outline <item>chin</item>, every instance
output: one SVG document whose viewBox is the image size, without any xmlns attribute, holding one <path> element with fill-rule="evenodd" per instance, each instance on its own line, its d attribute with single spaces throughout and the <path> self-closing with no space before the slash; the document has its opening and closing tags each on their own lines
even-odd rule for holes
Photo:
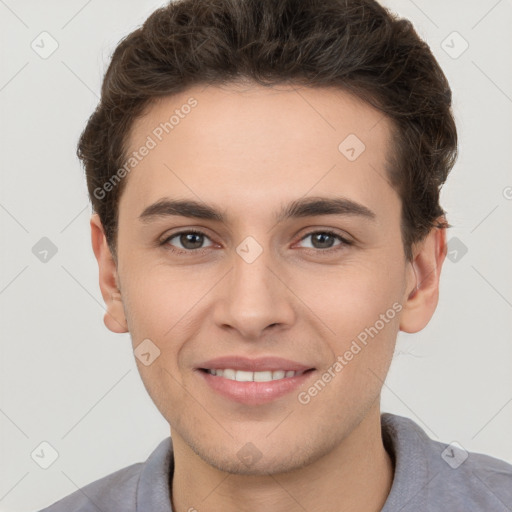
<svg viewBox="0 0 512 512">
<path fill-rule="evenodd" d="M 287 446 L 281 442 L 280 449 L 269 442 L 262 448 L 263 441 L 259 443 L 247 441 L 237 450 L 233 452 L 233 446 L 232 441 L 225 446 L 218 444 L 214 448 L 196 444 L 191 448 L 201 459 L 211 466 L 223 472 L 239 475 L 256 476 L 266 476 L 273 474 L 288 473 L 310 465 L 330 451 L 330 448 L 322 445 L 317 446 L 315 451 L 310 451 L 316 447 L 297 441 L 297 447 Z"/>
</svg>

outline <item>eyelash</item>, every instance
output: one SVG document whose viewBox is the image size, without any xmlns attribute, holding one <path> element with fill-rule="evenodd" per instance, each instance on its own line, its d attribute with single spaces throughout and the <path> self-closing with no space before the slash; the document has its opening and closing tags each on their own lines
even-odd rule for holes
<svg viewBox="0 0 512 512">
<path fill-rule="evenodd" d="M 189 249 L 182 249 L 176 248 L 168 244 L 169 241 L 181 235 L 188 234 L 193 234 L 205 237 L 209 239 L 208 235 L 198 230 L 191 229 L 174 233 L 159 243 L 160 246 L 166 246 L 165 249 L 178 254 L 193 254 L 191 253 L 201 254 L 209 248 Z M 312 231 L 303 236 L 299 241 L 300 242 L 313 235 L 318 234 L 325 234 L 333 237 L 337 239 L 341 242 L 339 245 L 326 249 L 306 248 L 306 250 L 315 252 L 316 253 L 329 253 L 336 252 L 342 249 L 346 246 L 350 246 L 354 243 L 335 232 L 328 230 L 315 230 L 317 231 Z"/>
</svg>

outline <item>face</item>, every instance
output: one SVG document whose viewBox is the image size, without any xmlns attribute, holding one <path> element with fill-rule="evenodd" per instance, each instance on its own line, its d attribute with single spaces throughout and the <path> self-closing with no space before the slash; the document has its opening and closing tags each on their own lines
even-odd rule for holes
<svg viewBox="0 0 512 512">
<path fill-rule="evenodd" d="M 346 93 L 334 89 L 234 87 L 197 87 L 155 103 L 143 118 L 137 120 L 130 135 L 130 152 L 151 146 L 127 177 L 119 208 L 117 267 L 110 260 L 97 218 L 92 220 L 94 249 L 100 263 L 100 284 L 109 309 L 104 322 L 114 332 L 130 331 L 141 376 L 149 395 L 170 425 L 174 443 L 217 469 L 243 474 L 262 474 L 297 469 L 334 450 L 378 404 L 380 393 L 391 360 L 398 331 L 422 329 L 432 314 L 437 296 L 411 292 L 418 283 L 418 275 L 433 261 L 438 245 L 434 240 L 412 263 L 406 260 L 400 232 L 401 200 L 387 181 L 385 166 L 390 147 L 391 125 L 380 113 Z M 255 376 L 241 371 L 239 378 L 256 378 L 262 382 L 235 382 L 230 371 L 224 376 L 207 374 L 203 369 L 261 369 Z M 279 374 L 279 368 L 309 370 L 301 374 Z M 270 357 L 286 359 L 257 367 L 258 362 Z M 161 129 L 178 108 L 172 128 Z M 121 301 L 110 298 L 118 285 Z M 229 356 L 233 361 L 210 361 Z"/>
</svg>

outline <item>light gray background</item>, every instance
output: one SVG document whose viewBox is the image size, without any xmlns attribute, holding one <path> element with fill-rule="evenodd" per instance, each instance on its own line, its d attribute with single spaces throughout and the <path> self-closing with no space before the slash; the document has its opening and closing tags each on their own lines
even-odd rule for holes
<svg viewBox="0 0 512 512">
<path fill-rule="evenodd" d="M 1 330 L 0 407 L 1 448 L 0 511 L 36 510 L 119 468 L 146 459 L 158 442 L 169 434 L 169 427 L 148 397 L 138 375 L 128 334 L 116 336 L 103 326 L 103 301 L 99 290 L 97 265 L 90 246 L 89 205 L 83 173 L 75 156 L 76 141 L 98 99 L 102 77 L 116 43 L 164 2 L 154 0 L 58 1 L 0 0 L 1 66 L 0 70 L 1 176 L 0 199 L 1 246 L 0 291 Z M 385 5 L 413 21 L 420 35 L 427 40 L 451 83 L 460 140 L 460 156 L 441 197 L 452 225 L 447 238 L 457 237 L 468 249 L 444 265 L 439 308 L 429 326 L 417 335 L 400 334 L 396 356 L 383 391 L 383 410 L 411 417 L 433 438 L 447 443 L 456 441 L 469 451 L 483 452 L 512 462 L 512 345 L 511 341 L 512 307 L 511 246 L 512 218 L 511 131 L 512 123 L 512 73 L 510 62 L 512 7 L 511 0 L 454 1 L 434 0 L 388 0 Z M 60 457 L 47 469 L 42 469 L 30 456 L 43 440 L 53 445 Z M 45 60 L 30 47 L 43 30 L 49 32 L 60 46 Z M 44 236 L 56 245 L 58 252 L 44 264 L 32 253 L 32 247 Z M 458 58 L 450 57 L 461 49 L 462 40 L 451 33 L 457 31 L 470 45 Z"/>
</svg>

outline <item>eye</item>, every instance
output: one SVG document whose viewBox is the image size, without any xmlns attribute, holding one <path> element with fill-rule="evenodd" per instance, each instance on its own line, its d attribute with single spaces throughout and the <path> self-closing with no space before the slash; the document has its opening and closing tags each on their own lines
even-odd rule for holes
<svg viewBox="0 0 512 512">
<path fill-rule="evenodd" d="M 202 250 L 214 245 L 206 234 L 200 231 L 194 230 L 188 230 L 172 234 L 160 242 L 160 245 L 171 251 L 179 253 L 183 253 L 202 252 Z M 352 242 L 339 234 L 328 230 L 320 230 L 311 232 L 302 237 L 301 242 L 311 237 L 311 245 L 305 247 L 306 249 L 325 253 L 333 251 L 341 250 L 346 246 L 352 245 Z M 211 244 L 203 246 L 205 240 L 209 240 Z M 171 243 L 175 238 L 177 242 Z M 334 245 L 337 240 L 338 244 Z M 175 244 L 179 244 L 176 248 Z"/>
<path fill-rule="evenodd" d="M 339 250 L 332 246 L 337 239 L 340 243 L 336 247 L 341 248 L 344 246 L 352 245 L 352 242 L 348 240 L 342 236 L 334 232 L 330 231 L 315 231 L 309 233 L 302 238 L 301 241 L 311 238 L 312 241 L 310 246 L 305 248 L 309 249 L 318 250 L 323 252 L 327 252 L 331 250 Z"/>
<path fill-rule="evenodd" d="M 205 234 L 199 231 L 192 230 L 188 230 L 173 234 L 162 241 L 161 245 L 165 246 L 169 246 L 170 250 L 181 252 L 186 252 L 197 251 L 204 248 L 202 245 L 205 239 L 210 239 Z M 176 249 L 170 241 L 176 239 L 181 246 Z"/>
</svg>

